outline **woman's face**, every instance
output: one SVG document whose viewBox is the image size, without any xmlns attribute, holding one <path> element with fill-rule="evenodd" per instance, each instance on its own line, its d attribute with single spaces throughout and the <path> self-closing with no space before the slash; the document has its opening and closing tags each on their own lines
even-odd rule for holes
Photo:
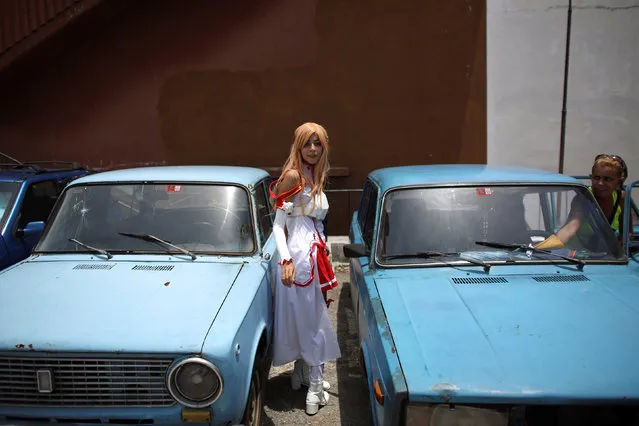
<svg viewBox="0 0 639 426">
<path fill-rule="evenodd" d="M 309 139 L 303 146 L 301 150 L 302 157 L 305 162 L 311 165 L 315 165 L 319 160 L 322 154 L 323 148 L 321 142 L 316 134 L 313 134 Z"/>
<path fill-rule="evenodd" d="M 617 189 L 620 184 L 620 177 L 618 171 L 611 167 L 607 166 L 600 166 L 595 168 L 594 173 L 590 176 L 594 194 L 600 196 L 611 196 L 613 192 Z"/>
</svg>

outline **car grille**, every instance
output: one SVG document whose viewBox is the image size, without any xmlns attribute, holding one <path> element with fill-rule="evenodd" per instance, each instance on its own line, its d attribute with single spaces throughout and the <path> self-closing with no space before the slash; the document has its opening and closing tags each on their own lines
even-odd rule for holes
<svg viewBox="0 0 639 426">
<path fill-rule="evenodd" d="M 110 358 L 98 359 L 31 357 L 0 357 L 0 405 L 7 406 L 101 407 L 163 407 L 175 404 L 166 387 L 166 373 L 172 359 L 128 359 Z M 51 378 L 52 390 L 47 385 L 47 380 L 38 381 L 38 372 L 43 379 Z"/>
</svg>

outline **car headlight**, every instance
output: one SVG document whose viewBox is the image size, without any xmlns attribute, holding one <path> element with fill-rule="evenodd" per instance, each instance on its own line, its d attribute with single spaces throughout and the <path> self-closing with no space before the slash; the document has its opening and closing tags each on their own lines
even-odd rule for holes
<svg viewBox="0 0 639 426">
<path fill-rule="evenodd" d="M 217 368 L 210 362 L 204 359 L 197 357 L 190 357 L 182 360 L 174 364 L 169 370 L 167 381 L 168 390 L 174 399 L 185 406 L 193 408 L 201 408 L 211 405 L 222 394 L 223 384 L 221 376 Z"/>
<path fill-rule="evenodd" d="M 448 405 L 440 404 L 442 405 L 429 405 L 418 406 L 408 405 L 406 413 L 406 426 L 414 426 L 418 425 L 423 426 L 507 426 L 508 422 L 508 414 L 504 412 L 488 409 L 469 406 L 456 406 L 452 408 Z"/>
</svg>

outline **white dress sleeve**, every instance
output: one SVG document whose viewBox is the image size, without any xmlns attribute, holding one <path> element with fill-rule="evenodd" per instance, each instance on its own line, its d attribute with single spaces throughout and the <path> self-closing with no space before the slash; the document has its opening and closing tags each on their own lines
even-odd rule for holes
<svg viewBox="0 0 639 426">
<path fill-rule="evenodd" d="M 286 210 L 292 208 L 292 203 L 285 202 L 283 208 L 278 208 L 276 212 L 275 219 L 272 230 L 280 257 L 280 265 L 284 262 L 292 260 L 288 247 L 286 239 L 285 230 L 287 214 Z"/>
</svg>

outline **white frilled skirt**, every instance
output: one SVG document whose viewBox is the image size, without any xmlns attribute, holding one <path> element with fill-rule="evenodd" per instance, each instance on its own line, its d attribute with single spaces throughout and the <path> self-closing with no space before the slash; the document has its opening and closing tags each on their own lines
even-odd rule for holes
<svg viewBox="0 0 639 426">
<path fill-rule="evenodd" d="M 323 238 L 321 222 L 317 228 L 314 219 L 308 216 L 289 216 L 287 220 L 288 237 L 287 242 L 296 270 L 295 282 L 301 285 L 284 286 L 281 281 L 281 271 L 278 267 L 275 289 L 275 320 L 273 366 L 282 365 L 302 358 L 309 366 L 316 366 L 340 357 L 340 351 L 336 334 L 329 317 L 327 308 L 320 287 L 315 254 L 312 244 L 319 237 Z"/>
</svg>

